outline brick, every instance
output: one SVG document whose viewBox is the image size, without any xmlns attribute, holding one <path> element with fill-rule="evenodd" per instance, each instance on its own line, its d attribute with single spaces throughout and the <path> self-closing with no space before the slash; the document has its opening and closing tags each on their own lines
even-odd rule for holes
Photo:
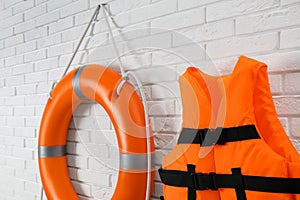
<svg viewBox="0 0 300 200">
<path fill-rule="evenodd" d="M 14 147 L 13 150 L 13 156 L 15 156 L 17 158 L 22 158 L 30 160 L 34 159 L 33 158 L 33 151 L 28 149 L 20 148 L 18 148 Z"/>
<path fill-rule="evenodd" d="M 35 29 L 35 23 L 32 19 L 32 21 L 26 21 L 15 26 L 14 28 L 15 34 L 22 33 L 26 31 L 28 31 L 34 29 Z"/>
<path fill-rule="evenodd" d="M 296 96 L 297 97 L 288 97 L 280 96 L 278 97 L 274 97 L 274 101 L 277 111 L 280 116 L 290 115 L 294 114 L 295 115 L 299 115 L 300 113 L 300 108 L 299 106 L 300 102 L 300 98 Z"/>
<path fill-rule="evenodd" d="M 0 79 L 0 86 L 1 88 L 5 86 L 5 79 L 1 78 L 3 79 Z M 0 104 L 1 104 L 1 103 L 0 102 Z"/>
<path fill-rule="evenodd" d="M 0 125 L 2 126 L 6 126 L 6 117 L 4 116 L 0 116 Z"/>
<path fill-rule="evenodd" d="M 57 0 L 54 0 L 47 2 L 47 5 L 48 11 L 52 11 L 56 9 L 64 7 L 64 6 L 69 4 L 72 3 L 72 0 L 63 0 L 65 1 Z"/>
<path fill-rule="evenodd" d="M 272 94 L 275 95 L 273 94 L 278 94 L 282 92 L 282 76 L 280 75 L 269 75 L 269 80 Z"/>
<path fill-rule="evenodd" d="M 58 44 L 62 43 L 61 42 L 61 35 L 60 33 L 58 34 L 54 34 L 47 37 L 44 37 L 38 40 L 37 39 L 37 44 L 39 49 L 45 47 L 52 46 Z M 25 36 L 26 38 L 26 35 Z"/>
<path fill-rule="evenodd" d="M 36 72 L 34 73 L 30 73 L 25 75 L 25 83 L 35 83 L 47 81 L 47 72 Z"/>
<path fill-rule="evenodd" d="M 0 67 L 0 77 L 4 78 L 5 77 L 11 76 L 11 72 L 10 68 L 6 68 L 2 67 L 1 69 Z"/>
<path fill-rule="evenodd" d="M 175 32 L 174 34 L 173 32 L 173 45 L 176 46 L 190 43 L 197 42 L 208 41 L 223 38 L 230 36 L 233 36 L 234 32 L 234 24 L 233 20 L 225 20 L 223 21 L 218 21 L 190 27 L 178 30 L 179 34 Z"/>
<path fill-rule="evenodd" d="M 40 194 L 41 190 L 41 185 L 37 183 L 33 182 L 26 181 L 25 184 L 25 190 L 32 193 L 36 194 Z"/>
<path fill-rule="evenodd" d="M 34 84 L 25 84 L 27 85 L 22 85 L 17 87 L 16 90 L 16 94 L 19 95 L 32 95 L 36 93 L 36 85 Z"/>
<path fill-rule="evenodd" d="M 0 148 L 0 155 L 10 156 L 11 154 L 11 149 L 13 148 L 9 147 L 6 147 L 1 145 Z"/>
<path fill-rule="evenodd" d="M 162 133 L 158 134 L 156 131 L 155 134 L 156 132 L 155 136 L 156 148 L 163 149 L 171 149 L 176 145 L 177 141 L 178 137 L 177 139 L 176 135 L 168 134 L 160 134 Z"/>
<path fill-rule="evenodd" d="M 16 53 L 16 48 L 15 47 L 11 47 L 9 48 L 5 48 L 5 51 L 0 51 L 0 58 L 3 58 L 15 55 Z M 1 73 L 0 75 L 1 77 Z"/>
<path fill-rule="evenodd" d="M 22 2 L 17 4 L 14 6 L 13 7 L 13 14 L 23 13 L 23 11 L 27 10 L 33 7 L 34 7 L 34 0 L 25 0 L 27 1 L 22 1 Z"/>
<path fill-rule="evenodd" d="M 4 42 L 5 42 L 5 47 L 9 47 L 14 46 L 16 45 L 24 42 L 24 38 L 22 34 L 18 34 L 18 35 L 11 37 L 7 38 Z"/>
<path fill-rule="evenodd" d="M 73 20 L 73 16 L 69 17 L 66 18 L 62 19 L 61 19 L 56 22 L 50 24 L 49 27 L 49 34 L 51 34 L 62 31 L 69 28 L 73 27 L 74 23 Z"/>
<path fill-rule="evenodd" d="M 48 53 L 50 58 L 51 57 L 61 55 L 73 52 L 73 43 L 63 43 L 65 44 L 61 44 L 53 46 L 50 47 Z"/>
<path fill-rule="evenodd" d="M 82 35 L 85 28 L 85 25 L 81 26 L 77 26 L 75 27 L 62 32 L 62 42 L 64 42 L 78 40 L 81 36 Z"/>
<path fill-rule="evenodd" d="M 16 49 L 17 54 L 19 54 L 34 51 L 32 50 L 36 50 L 37 44 L 36 46 L 36 41 L 29 41 L 31 42 L 27 42 L 17 46 Z"/>
<path fill-rule="evenodd" d="M 31 9 L 30 10 L 29 12 L 25 12 L 24 15 L 25 20 L 27 20 L 35 18 L 42 15 L 47 12 L 46 5 L 47 4 L 42 4 L 44 5 L 37 6 Z M 40 23 L 44 23 L 42 21 L 42 18 Z"/>
<path fill-rule="evenodd" d="M 95 10 L 92 9 L 82 12 L 79 13 L 74 16 L 75 26 L 77 27 L 78 25 L 87 24 L 89 22 L 90 18 L 94 12 L 94 11 Z M 60 2 L 62 2 L 61 0 Z"/>
<path fill-rule="evenodd" d="M 36 105 L 34 106 L 35 108 L 35 115 L 38 116 L 42 116 L 44 111 L 45 105 Z"/>
<path fill-rule="evenodd" d="M 13 113 L 13 108 L 11 107 L 4 106 L 0 106 L 0 116 L 11 116 Z"/>
<path fill-rule="evenodd" d="M 8 166 L 15 169 L 24 169 L 25 167 L 25 161 L 24 159 L 20 159 L 9 157 L 7 157 L 6 160 L 7 166 Z"/>
<path fill-rule="evenodd" d="M 31 127 L 16 127 L 14 131 L 14 135 L 17 137 L 28 138 L 35 138 L 36 136 L 36 129 Z"/>
<path fill-rule="evenodd" d="M 284 9 L 279 9 L 274 11 L 266 12 L 262 14 L 237 18 L 236 21 L 236 33 L 239 34 L 243 34 L 263 31 L 268 30 L 281 28 L 295 25 L 300 24 L 300 6 L 294 6 L 296 7 L 291 7 Z"/>
<path fill-rule="evenodd" d="M 64 72 L 65 69 L 54 69 L 56 70 L 51 70 L 49 73 L 48 77 L 48 81 L 55 81 L 59 80 Z"/>
<path fill-rule="evenodd" d="M 29 107 L 31 106 L 26 107 L 22 106 L 18 106 L 14 107 L 14 115 L 17 116 L 33 116 L 35 112 L 35 111 L 34 107 Z"/>
<path fill-rule="evenodd" d="M 24 139 L 22 138 L 20 138 L 12 136 L 7 136 L 9 137 L 5 137 L 5 145 L 9 146 L 13 146 L 20 147 L 20 148 L 24 147 Z M 22 168 L 25 168 L 25 162 L 23 161 L 24 163 L 24 167 Z"/>
<path fill-rule="evenodd" d="M 47 102 L 48 96 L 48 94 L 42 94 L 40 95 L 30 96 L 26 96 L 25 99 L 25 105 L 43 105 Z"/>
<path fill-rule="evenodd" d="M 68 167 L 68 171 L 69 173 L 70 179 L 75 180 L 77 180 L 77 169 L 76 168 Z"/>
<path fill-rule="evenodd" d="M 36 93 L 38 94 L 49 93 L 50 90 L 52 86 L 52 83 L 39 83 L 36 87 Z"/>
<path fill-rule="evenodd" d="M 59 67 L 63 67 L 65 68 L 69 62 L 72 55 L 70 54 L 65 54 L 67 55 L 63 55 L 59 57 L 59 61 L 58 65 Z M 77 65 L 77 67 L 84 56 L 85 56 L 86 52 L 84 51 L 78 51 L 78 52 L 75 57 L 72 63 L 73 65 Z M 102 55 L 101 56 L 102 58 Z"/>
<path fill-rule="evenodd" d="M 13 76 L 6 78 L 6 85 L 9 86 L 16 86 L 24 84 L 24 75 L 20 75 L 16 76 Z"/>
<path fill-rule="evenodd" d="M 47 2 L 47 0 L 35 0 L 36 5 L 37 5 Z"/>
<path fill-rule="evenodd" d="M 300 90 L 299 79 L 300 81 L 300 73 L 289 73 L 285 75 L 285 82 L 284 89 L 286 93 L 291 94 L 299 94 Z"/>
<path fill-rule="evenodd" d="M 229 56 L 245 54 L 261 52 L 273 50 L 278 46 L 278 34 L 274 33 L 269 33 L 265 34 L 262 34 L 257 36 L 253 36 L 237 37 L 225 39 L 213 42 L 207 44 L 207 54 L 212 58 L 217 58 Z"/>
<path fill-rule="evenodd" d="M 33 72 L 34 66 L 33 68 L 33 63 L 26 63 L 28 64 L 24 64 L 18 65 L 12 68 L 12 75 L 26 74 L 32 72 Z"/>
<path fill-rule="evenodd" d="M 0 15 L 0 20 L 1 20 L 11 17 L 13 15 L 12 8 L 9 9 L 1 10 Z"/>
<path fill-rule="evenodd" d="M 159 84 L 151 86 L 151 99 L 160 99 L 175 98 L 180 97 L 180 93 L 179 86 L 177 83 L 163 83 Z"/>
<path fill-rule="evenodd" d="M 84 169 L 87 169 L 88 165 L 88 161 L 87 157 L 79 156 L 67 155 L 67 162 L 68 166 Z"/>
<path fill-rule="evenodd" d="M 222 19 L 241 15 L 245 15 L 256 11 L 264 10 L 278 6 L 280 2 L 277 0 L 255 0 L 251 1 L 243 0 L 231 0 L 230 3 L 226 2 L 221 2 L 207 6 L 207 11 L 206 13 L 207 17 L 207 21 L 213 21 Z"/>
<path fill-rule="evenodd" d="M 28 117 L 25 119 L 26 127 L 40 128 L 39 127 L 41 121 L 41 117 L 37 116 L 39 117 L 36 116 L 34 117 Z M 46 104 L 46 102 L 43 103 Z"/>
<path fill-rule="evenodd" d="M 35 63 L 35 71 L 42 71 L 46 70 L 55 69 L 58 65 L 58 59 L 57 57 L 53 57 L 53 58 L 44 59 L 40 61 Z"/>
<path fill-rule="evenodd" d="M 109 176 L 110 175 L 97 172 L 85 170 L 81 170 L 79 169 L 77 174 L 78 176 L 78 180 L 91 183 L 95 185 L 102 186 L 109 186 Z"/>
<path fill-rule="evenodd" d="M 178 0 L 178 9 L 181 10 L 192 8 L 193 8 L 209 4 L 213 3 L 219 1 L 217 0 L 207 0 L 203 1 L 195 0 L 191 0 L 187 1 L 183 0 Z"/>
<path fill-rule="evenodd" d="M 39 16 L 35 19 L 36 23 L 36 26 L 42 26 L 50 23 L 59 20 L 60 16 L 59 15 L 59 11 L 55 11 Z"/>
<path fill-rule="evenodd" d="M 291 29 L 283 30 L 281 31 L 280 40 L 280 48 L 283 49 L 288 48 L 299 47 L 300 45 L 300 28 L 296 28 L 298 29 Z"/>
<path fill-rule="evenodd" d="M 300 139 L 300 118 L 293 118 L 290 120 L 291 136 L 292 138 L 298 140 Z"/>
<path fill-rule="evenodd" d="M 7 124 L 8 126 L 21 127 L 25 125 L 25 119 L 23 117 L 11 116 L 12 117 L 7 117 Z"/>
<path fill-rule="evenodd" d="M 79 1 L 71 3 L 67 6 L 64 6 L 60 11 L 61 17 L 64 17 L 72 15 L 88 9 L 88 1 L 84 0 L 79 0 Z"/>
<path fill-rule="evenodd" d="M 11 66 L 21 64 L 24 62 L 23 55 L 17 55 L 19 56 L 14 56 L 5 58 L 5 65 L 7 66 Z"/>
<path fill-rule="evenodd" d="M 171 132 L 176 133 L 180 131 L 181 127 L 181 119 L 176 117 L 154 117 L 154 119 L 150 121 L 152 121 L 153 127 L 152 126 L 153 131 L 157 133 L 160 132 L 166 132 L 170 133 Z"/>
<path fill-rule="evenodd" d="M 72 181 L 72 184 L 75 190 L 78 194 L 81 194 L 85 196 L 91 196 L 91 186 L 87 184 L 74 181 Z"/>
<path fill-rule="evenodd" d="M 167 115 L 172 115 L 176 114 L 176 101 L 174 100 L 166 100 L 164 101 L 148 101 L 149 116 L 150 115 L 160 115 L 158 116 Z"/>
<path fill-rule="evenodd" d="M 281 0 L 281 4 L 283 5 L 294 4 L 292 3 L 297 3 L 300 1 L 296 0 Z"/>
<path fill-rule="evenodd" d="M 263 55 L 252 56 L 253 58 L 261 61 L 267 63 L 269 67 L 268 70 L 271 72 L 281 72 L 290 71 L 299 70 L 300 62 L 299 58 L 300 54 L 300 51 L 290 51 L 288 52 L 276 52 Z"/>
<path fill-rule="evenodd" d="M 90 140 L 94 143 L 100 144 L 104 144 L 117 145 L 117 140 L 116 135 L 114 130 L 103 130 L 99 131 L 91 131 L 90 136 L 91 139 Z"/>
<path fill-rule="evenodd" d="M 25 141 L 25 148 L 32 149 L 36 149 L 37 145 L 38 147 L 38 142 L 36 138 L 26 138 Z"/>
<path fill-rule="evenodd" d="M 46 38 L 47 34 L 48 34 L 47 31 L 47 27 L 37 27 L 39 28 L 35 28 L 32 30 L 28 31 L 24 33 L 25 37 L 25 42 L 26 42 L 36 39 L 42 38 Z"/>
<path fill-rule="evenodd" d="M 25 163 L 25 167 L 26 165 L 25 169 L 35 171 L 37 171 L 38 167 L 38 162 L 37 164 L 36 160 L 26 160 Z"/>
<path fill-rule="evenodd" d="M 4 87 L 6 88 L 1 88 L 0 93 L 0 97 L 13 96 L 15 95 L 15 88 L 13 87 Z"/>
<path fill-rule="evenodd" d="M 27 62 L 31 62 L 39 60 L 46 59 L 47 56 L 46 49 L 42 49 L 40 50 L 32 51 L 32 52 L 25 54 L 24 55 L 24 60 L 25 64 Z"/>
<path fill-rule="evenodd" d="M 97 199 L 107 199 L 111 198 L 112 194 L 114 193 L 114 189 L 113 189 L 115 186 L 117 181 L 111 181 L 112 183 L 113 188 L 109 187 L 104 187 L 94 186 L 93 184 L 92 196 Z M 157 200 L 152 198 L 151 198 L 151 200 Z"/>
<path fill-rule="evenodd" d="M 1 30 L 0 40 L 6 38 L 7 38 L 13 35 L 13 28 L 11 27 L 4 29 Z"/>
<path fill-rule="evenodd" d="M 75 153 L 79 155 L 88 156 L 90 156 L 98 158 L 108 158 L 109 156 L 109 149 L 107 145 L 101 145 L 93 143 L 85 144 L 83 145 L 79 143 L 77 143 L 76 146 Z"/>
<path fill-rule="evenodd" d="M 22 2 L 22 0 L 6 0 L 4 1 L 5 7 L 6 8 L 7 8 L 20 2 Z"/>
<path fill-rule="evenodd" d="M 24 105 L 24 97 L 20 96 L 13 96 L 11 97 L 6 97 L 5 102 L 6 105 L 11 106 L 19 106 Z"/>
<path fill-rule="evenodd" d="M 164 67 L 157 67 L 153 68 L 146 68 L 142 71 L 137 71 L 136 74 L 143 83 L 147 83 L 164 82 L 173 81 L 177 80 L 177 72 Z M 166 73 L 168 73 L 168 76 L 165 76 Z"/>
<path fill-rule="evenodd" d="M 90 142 L 90 133 L 88 131 L 76 130 L 69 130 L 67 139 L 68 141 L 77 142 L 81 142 L 85 143 Z M 98 142 L 94 141 L 95 142 L 97 143 Z"/>
<path fill-rule="evenodd" d="M 37 181 L 37 176 L 36 172 L 34 172 L 27 170 L 21 169 L 17 169 L 16 172 L 16 177 L 18 177 L 26 181 L 30 181 L 35 182 Z"/>
<path fill-rule="evenodd" d="M 98 129 L 99 127 L 104 130 L 109 130 L 110 128 L 110 120 L 108 117 L 102 116 L 98 116 L 97 118 L 93 117 L 75 118 L 72 124 L 70 124 L 70 127 L 72 128 L 85 129 L 83 130 L 92 129 Z"/>
<path fill-rule="evenodd" d="M 204 8 L 197 8 L 195 9 L 190 10 L 183 12 L 181 12 L 169 15 L 155 19 L 151 21 L 151 26 L 154 27 L 160 27 L 164 29 L 176 29 L 191 26 L 204 23 L 204 16 L 205 18 Z"/>
<path fill-rule="evenodd" d="M 142 7 L 138 9 L 132 11 L 130 15 L 131 21 L 133 23 L 135 23 L 148 20 L 154 18 L 173 13 L 177 10 L 177 1 L 169 0 L 164 0 L 156 3 L 150 4 L 147 6 Z"/>
<path fill-rule="evenodd" d="M 11 17 L 5 19 L 5 21 L 0 21 L 0 28 L 1 30 L 6 28 L 11 27 L 16 24 L 23 22 L 23 14 L 17 14 L 19 15 L 15 15 Z"/>
<path fill-rule="evenodd" d="M 123 12 L 127 12 L 135 9 L 139 9 L 144 6 L 148 4 L 150 2 L 147 0 L 124 0 L 120 2 L 114 1 L 112 1 L 109 5 L 111 10 L 110 10 L 113 15 L 115 15 L 119 14 Z"/>
</svg>

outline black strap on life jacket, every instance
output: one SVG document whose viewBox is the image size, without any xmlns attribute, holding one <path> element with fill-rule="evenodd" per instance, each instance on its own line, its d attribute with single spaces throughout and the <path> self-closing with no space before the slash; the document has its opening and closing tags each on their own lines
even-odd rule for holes
<svg viewBox="0 0 300 200">
<path fill-rule="evenodd" d="M 227 142 L 231 142 L 247 140 L 254 139 L 260 139 L 260 137 L 255 127 L 255 125 L 246 125 L 244 126 L 235 127 L 227 128 L 206 129 L 202 129 L 183 128 L 178 140 L 178 144 L 199 144 L 202 146 L 211 146 L 216 144 L 220 145 L 224 145 Z"/>
<path fill-rule="evenodd" d="M 188 187 L 188 200 L 196 200 L 196 190 L 192 187 Z M 197 173 L 195 171 L 195 165 L 189 164 L 187 166 L 188 173 L 193 174 Z"/>
<path fill-rule="evenodd" d="M 217 174 L 212 172 L 207 174 L 201 173 L 192 173 L 183 171 L 175 170 L 167 170 L 159 169 L 159 172 L 162 182 L 163 183 L 170 186 L 181 187 L 185 187 L 192 188 L 195 190 L 216 190 L 220 188 L 232 188 L 236 190 L 237 200 L 246 200 L 245 190 L 255 191 L 262 192 L 281 193 L 300 194 L 300 178 L 288 178 L 272 177 L 254 176 L 242 175 L 240 168 L 232 168 L 232 174 Z"/>
</svg>

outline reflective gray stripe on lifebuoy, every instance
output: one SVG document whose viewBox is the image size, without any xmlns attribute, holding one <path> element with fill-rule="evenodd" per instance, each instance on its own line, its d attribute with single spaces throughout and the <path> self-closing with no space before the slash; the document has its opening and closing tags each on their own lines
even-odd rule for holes
<svg viewBox="0 0 300 200">
<path fill-rule="evenodd" d="M 56 157 L 65 156 L 66 154 L 66 146 L 64 145 L 62 146 L 39 146 L 38 149 L 38 156 L 41 158 L 47 158 Z"/>
<path fill-rule="evenodd" d="M 83 70 L 87 65 L 81 67 L 79 67 L 75 73 L 72 81 L 73 88 L 75 93 L 79 98 L 85 100 L 83 99 L 87 99 L 86 98 L 83 94 L 80 87 L 80 76 Z"/>
<path fill-rule="evenodd" d="M 146 170 L 147 168 L 147 154 L 120 154 L 120 169 L 135 170 Z M 154 168 L 154 154 L 151 154 L 151 168 Z"/>
</svg>

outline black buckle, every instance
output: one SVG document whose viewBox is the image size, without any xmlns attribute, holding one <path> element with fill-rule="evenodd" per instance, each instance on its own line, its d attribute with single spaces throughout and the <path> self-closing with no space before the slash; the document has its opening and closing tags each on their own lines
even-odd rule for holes
<svg viewBox="0 0 300 200">
<path fill-rule="evenodd" d="M 193 185 L 193 189 L 198 190 L 218 190 L 218 188 L 216 182 L 216 173 L 212 172 L 208 174 L 198 173 L 190 173 L 190 174 L 192 178 Z"/>
<path fill-rule="evenodd" d="M 210 177 L 211 183 L 211 187 L 208 189 L 214 190 L 218 190 L 218 188 L 216 178 L 216 173 L 214 172 L 212 172 L 207 175 Z"/>
</svg>

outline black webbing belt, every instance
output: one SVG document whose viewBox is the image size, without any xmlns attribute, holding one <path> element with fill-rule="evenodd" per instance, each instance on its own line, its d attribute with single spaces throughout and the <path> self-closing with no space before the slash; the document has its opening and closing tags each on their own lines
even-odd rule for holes
<svg viewBox="0 0 300 200">
<path fill-rule="evenodd" d="M 199 144 L 202 146 L 211 146 L 215 144 L 222 145 L 223 145 L 227 142 L 232 142 L 253 139 L 259 139 L 260 137 L 254 125 L 246 125 L 244 126 L 235 127 L 229 128 L 205 129 L 199 129 L 183 128 L 180 136 L 178 140 L 178 144 Z"/>
<path fill-rule="evenodd" d="M 170 186 L 183 187 L 191 188 L 195 190 L 216 190 L 220 188 L 232 188 L 236 190 L 237 198 L 239 200 L 246 200 L 245 190 L 257 191 L 260 192 L 283 193 L 300 194 L 300 178 L 289 178 L 269 177 L 255 176 L 241 175 L 241 168 L 232 168 L 232 174 L 221 174 L 211 173 L 207 174 L 201 173 L 192 173 L 183 171 L 173 170 L 167 170 L 159 169 L 159 172 L 162 182 L 163 183 Z"/>
</svg>

